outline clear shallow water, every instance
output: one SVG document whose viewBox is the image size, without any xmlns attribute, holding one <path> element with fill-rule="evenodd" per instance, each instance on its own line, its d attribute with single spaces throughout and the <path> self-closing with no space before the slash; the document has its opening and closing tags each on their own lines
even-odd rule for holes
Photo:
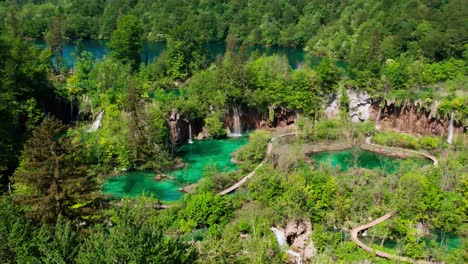
<svg viewBox="0 0 468 264">
<path fill-rule="evenodd" d="M 391 157 L 369 151 L 366 151 L 359 148 L 353 148 L 348 150 L 338 151 L 327 151 L 311 154 L 310 157 L 318 164 L 323 164 L 331 166 L 333 168 L 339 168 L 343 172 L 353 168 L 364 168 L 372 170 L 385 170 L 385 172 L 390 174 L 396 172 L 400 168 L 401 164 L 405 159 Z M 423 159 L 411 159 L 415 162 L 422 166 L 430 163 L 430 161 Z"/>
<path fill-rule="evenodd" d="M 65 66 L 74 67 L 76 60 L 75 58 L 83 51 L 91 52 L 96 59 L 102 59 L 108 52 L 106 46 L 108 42 L 107 40 L 102 40 L 91 39 L 87 40 L 78 40 L 74 41 L 70 40 L 65 40 L 63 44 L 63 54 Z M 250 54 L 257 50 L 262 55 L 271 55 L 276 54 L 286 56 L 290 65 L 294 69 L 304 63 L 306 58 L 305 53 L 302 49 L 289 47 L 271 46 L 273 47 L 252 46 L 248 48 L 248 53 Z M 143 46 L 143 51 L 141 55 L 142 62 L 151 62 L 166 50 L 166 44 L 163 42 L 145 42 Z M 203 47 L 208 56 L 213 59 L 220 55 L 224 54 L 227 46 L 223 43 L 205 43 Z M 321 62 L 321 57 L 313 56 L 309 60 L 311 67 L 315 67 Z M 336 62 L 339 67 L 346 68 L 347 66 L 346 62 L 340 60 Z M 44 42 L 38 40 L 35 44 L 42 48 L 46 46 Z M 55 63 L 54 58 L 52 63 Z"/>
<path fill-rule="evenodd" d="M 203 172 L 206 167 L 216 165 L 219 171 L 232 171 L 236 169 L 236 165 L 230 161 L 232 157 L 230 154 L 234 152 L 242 146 L 247 143 L 248 139 L 246 135 L 243 137 L 221 140 L 212 140 L 196 141 L 192 144 L 183 144 L 178 151 L 179 155 L 188 166 L 178 169 L 164 172 L 167 174 L 173 176 L 175 180 L 166 179 L 159 181 L 154 180 L 156 174 L 153 172 L 130 172 L 121 176 L 109 177 L 102 187 L 102 192 L 117 198 L 127 197 L 132 197 L 144 194 L 154 196 L 160 200 L 169 201 L 173 201 L 182 198 L 184 194 L 178 190 L 185 185 L 198 182 L 203 176 Z"/>
</svg>

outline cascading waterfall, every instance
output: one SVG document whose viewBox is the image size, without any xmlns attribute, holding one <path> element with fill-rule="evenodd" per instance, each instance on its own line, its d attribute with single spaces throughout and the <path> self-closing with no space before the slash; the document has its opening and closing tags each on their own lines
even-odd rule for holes
<svg viewBox="0 0 468 264">
<path fill-rule="evenodd" d="M 375 129 L 378 129 L 376 130 L 380 129 L 380 124 L 378 123 L 380 123 L 382 108 L 380 108 L 376 119 Z"/>
<path fill-rule="evenodd" d="M 454 130 L 453 123 L 453 118 L 454 114 L 452 111 L 451 115 L 448 131 L 448 135 L 447 140 L 448 144 L 452 144 L 453 142 L 453 134 Z"/>
<path fill-rule="evenodd" d="M 241 124 L 240 117 L 240 112 L 239 108 L 235 107 L 234 109 L 233 107 L 233 130 L 231 134 L 234 137 L 238 137 L 242 136 Z"/>
<path fill-rule="evenodd" d="M 192 129 L 191 124 L 192 123 L 188 122 L 189 126 L 189 138 L 188 142 L 189 144 L 193 144 L 192 135 Z"/>
<path fill-rule="evenodd" d="M 101 126 L 101 122 L 103 117 L 104 110 L 102 110 L 97 116 L 96 120 L 92 123 L 91 127 L 89 128 L 87 132 L 93 132 L 95 131 Z"/>
<path fill-rule="evenodd" d="M 280 230 L 274 227 L 271 227 L 270 230 L 272 230 L 275 235 L 276 238 L 280 248 L 283 249 L 286 247 L 284 246 L 288 247 L 285 234 Z M 286 252 L 287 253 L 295 257 L 296 259 L 296 264 L 302 264 L 302 259 L 301 254 L 290 249 L 287 249 Z"/>
</svg>

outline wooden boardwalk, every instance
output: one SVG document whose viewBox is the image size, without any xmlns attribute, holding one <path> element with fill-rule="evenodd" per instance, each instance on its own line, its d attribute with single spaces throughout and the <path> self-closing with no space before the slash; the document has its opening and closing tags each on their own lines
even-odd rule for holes
<svg viewBox="0 0 468 264">
<path fill-rule="evenodd" d="M 431 262 L 420 260 L 416 260 L 406 257 L 396 255 L 381 251 L 372 248 L 368 246 L 358 239 L 359 233 L 372 227 L 388 219 L 393 216 L 395 212 L 389 212 L 383 216 L 369 223 L 359 226 L 355 228 L 351 231 L 351 237 L 352 241 L 365 250 L 372 253 L 376 254 L 377 256 L 392 260 L 396 260 L 396 261 L 413 263 L 420 264 L 434 264 L 437 262 Z"/>
<path fill-rule="evenodd" d="M 290 136 L 295 136 L 298 134 L 296 133 L 290 133 L 282 135 L 281 135 L 271 138 L 269 143 L 268 144 L 266 154 L 263 160 L 257 165 L 255 169 L 236 183 L 228 188 L 218 193 L 220 195 L 225 195 L 235 190 L 245 183 L 247 180 L 254 176 L 257 170 L 261 167 L 268 161 L 272 151 L 273 147 L 273 141 L 277 139 L 278 138 Z"/>
<path fill-rule="evenodd" d="M 432 155 L 429 154 L 424 152 L 407 149 L 396 147 L 385 146 L 376 144 L 371 142 L 371 137 L 367 137 L 365 141 L 367 145 L 374 146 L 374 147 L 392 149 L 397 151 L 401 151 L 419 155 L 423 156 L 433 161 L 434 167 L 438 167 L 439 163 L 438 159 Z"/>
</svg>

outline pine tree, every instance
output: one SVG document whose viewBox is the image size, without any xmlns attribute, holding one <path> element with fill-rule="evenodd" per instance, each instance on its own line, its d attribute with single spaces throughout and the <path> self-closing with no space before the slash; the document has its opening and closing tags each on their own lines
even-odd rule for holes
<svg viewBox="0 0 468 264">
<path fill-rule="evenodd" d="M 47 117 L 33 132 L 32 138 L 28 141 L 22 154 L 20 166 L 13 176 L 14 188 L 14 197 L 17 202 L 26 207 L 30 218 L 44 222 L 54 222 L 58 215 L 61 214 L 70 218 L 74 218 L 84 213 L 89 213 L 89 207 L 85 206 L 92 203 L 96 195 L 92 192 L 95 186 L 92 178 L 87 175 L 87 168 L 80 149 L 76 144 L 72 144 L 71 139 L 64 135 L 67 127 L 54 117 Z"/>
</svg>

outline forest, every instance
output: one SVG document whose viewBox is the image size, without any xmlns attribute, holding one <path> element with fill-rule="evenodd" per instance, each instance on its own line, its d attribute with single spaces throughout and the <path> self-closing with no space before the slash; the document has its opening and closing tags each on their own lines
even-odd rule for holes
<svg viewBox="0 0 468 264">
<path fill-rule="evenodd" d="M 433 263 L 468 263 L 468 6 L 462 0 L 352 1 L 296 0 L 169 1 L 121 0 L 7 0 L 0 3 L 0 263 L 400 263 L 422 261 Z M 108 53 L 100 58 L 83 48 L 73 54 L 74 65 L 65 63 L 65 42 L 78 46 L 90 40 L 102 40 Z M 301 49 L 305 61 L 293 66 L 285 54 L 262 54 L 261 46 Z M 164 43 L 165 49 L 151 61 L 141 55 L 146 43 Z M 207 54 L 206 45 L 215 43 L 225 47 L 222 53 L 214 57 Z M 359 233 L 355 230 L 387 214 L 390 218 Z M 365 250 L 355 239 L 370 247 Z"/>
</svg>

